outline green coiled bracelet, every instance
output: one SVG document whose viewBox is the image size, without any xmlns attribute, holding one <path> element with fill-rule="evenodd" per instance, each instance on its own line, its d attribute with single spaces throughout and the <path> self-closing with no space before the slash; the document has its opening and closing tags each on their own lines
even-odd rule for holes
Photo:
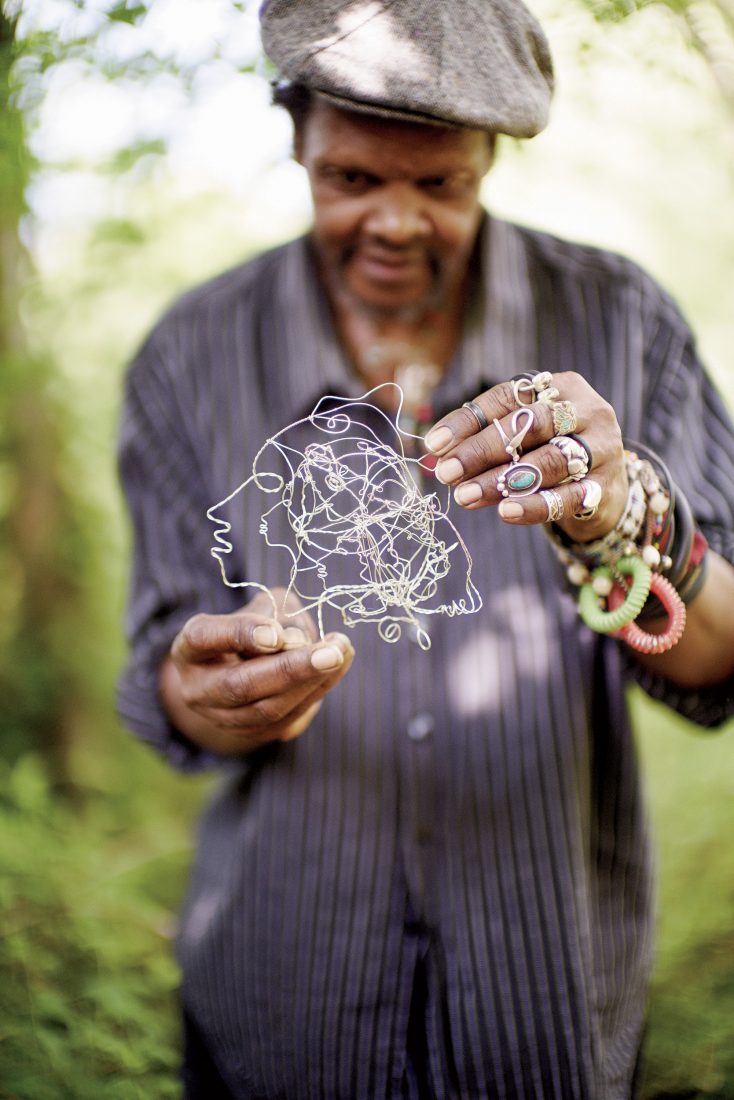
<svg viewBox="0 0 734 1100">
<path fill-rule="evenodd" d="M 652 570 L 639 556 L 627 555 L 620 558 L 615 564 L 613 572 L 608 566 L 600 566 L 594 570 L 589 581 L 581 586 L 578 601 L 578 611 L 585 624 L 597 633 L 610 633 L 618 630 L 634 620 L 640 613 L 649 595 L 652 577 Z M 614 611 L 606 611 L 598 606 L 598 593 L 593 589 L 593 580 L 600 578 L 615 582 L 615 573 L 631 578 L 631 583 L 624 602 Z"/>
</svg>

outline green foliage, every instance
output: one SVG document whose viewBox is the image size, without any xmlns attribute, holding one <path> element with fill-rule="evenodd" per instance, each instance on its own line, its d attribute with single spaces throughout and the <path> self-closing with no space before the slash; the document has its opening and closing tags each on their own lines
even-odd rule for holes
<svg viewBox="0 0 734 1100">
<path fill-rule="evenodd" d="M 73 806 L 52 793 L 43 759 L 30 753 L 11 766 L 0 764 L 0 830 L 4 838 L 0 863 L 0 909 L 4 914 L 0 943 L 0 1096 L 6 1100 L 91 1100 L 111 1096 L 124 1100 L 165 1100 L 179 1096 L 178 972 L 172 957 L 171 937 L 190 859 L 191 827 L 208 782 L 174 776 L 153 755 L 108 724 L 80 739 L 72 761 L 78 800 Z M 643 1100 L 682 1097 L 734 1100 L 734 978 L 731 965 L 734 921 L 734 886 L 730 872 L 730 838 L 734 824 L 734 733 L 702 738 L 657 707 L 637 697 L 635 709 L 660 856 L 660 948 L 650 1018 Z"/>
<path fill-rule="evenodd" d="M 24 351 L 6 351 L 2 354 L 3 382 L 0 392 L 0 469 L 6 474 L 0 501 L 0 543 L 4 574 L 10 581 L 0 596 L 0 693 L 4 701 L 2 755 L 10 760 L 31 745 L 53 753 L 55 744 L 61 746 L 72 718 L 71 708 L 80 712 L 89 698 L 88 679 L 77 664 L 78 648 L 70 646 L 67 639 L 78 633 L 83 604 L 79 561 L 93 559 L 96 551 L 94 517 L 85 514 L 89 508 L 71 494 L 63 476 L 65 450 L 73 436 L 74 415 L 55 390 L 51 364 Z"/>
<path fill-rule="evenodd" d="M 601 21 L 619 21 L 627 18 L 658 0 L 583 0 L 595 18 Z M 662 1 L 667 4 L 667 0 Z"/>
<path fill-rule="evenodd" d="M 698 0 L 582 0 L 583 4 L 589 9 L 594 17 L 602 21 L 620 21 L 652 6 L 659 6 L 664 7 L 677 14 L 686 15 L 695 7 L 709 6 L 713 11 L 728 12 L 727 0 L 704 0 L 703 4 Z"/>
<path fill-rule="evenodd" d="M 147 13 L 148 9 L 148 5 L 140 3 L 131 3 L 126 0 L 122 0 L 122 2 L 115 4 L 106 14 L 108 19 L 113 22 L 120 22 L 134 25 L 140 21 Z"/>
<path fill-rule="evenodd" d="M 166 168 L 167 135 L 146 132 L 91 166 L 108 184 L 114 197 L 104 217 L 81 228 L 59 230 L 53 244 L 64 262 L 38 278 L 21 261 L 7 279 L 8 297 L 25 316 L 26 337 L 5 317 L 0 375 L 0 575 L 0 692 L 3 699 L 0 760 L 0 1099 L 19 1100 L 161 1100 L 178 1095 L 177 971 L 171 955 L 171 935 L 190 856 L 190 829 L 207 782 L 179 778 L 118 730 L 112 715 L 113 684 L 123 651 L 120 626 L 127 561 L 126 534 L 115 478 L 113 444 L 123 365 L 161 308 L 180 290 L 297 229 L 283 210 L 277 225 L 261 226 L 254 202 L 199 193 L 182 197 Z M 650 704 L 636 704 L 661 857 L 660 948 L 651 1013 L 645 1100 L 682 1095 L 734 1100 L 734 969 L 732 965 L 734 910 L 729 839 L 734 825 L 732 737 L 696 738 Z M 88 5 L 85 0 L 57 0 L 58 26 L 24 22 L 22 48 L 12 41 L 13 22 L 0 23 L 3 110 L 0 114 L 0 206 L 15 243 L 29 173 L 36 169 L 25 142 L 54 77 L 64 72 L 146 87 L 165 73 L 188 95 L 197 70 L 134 44 L 157 0 Z M 666 159 L 666 185 L 657 188 L 634 174 L 636 161 L 653 146 L 674 142 L 674 157 L 699 166 L 727 160 L 725 129 L 705 108 L 706 135 L 698 146 L 691 135 L 702 126 L 674 110 L 676 129 L 639 127 L 637 145 L 624 143 L 594 99 L 589 59 L 579 94 L 590 102 L 587 132 L 540 170 L 544 192 L 525 204 L 525 212 L 544 209 L 561 159 L 576 144 L 587 192 L 600 185 L 590 166 L 599 146 L 586 138 L 596 126 L 616 149 L 608 172 L 635 209 L 662 278 L 687 297 L 695 319 L 716 317 L 732 259 L 725 217 L 730 191 L 720 190 L 717 217 L 702 221 Z M 722 1 L 578 0 L 603 26 L 605 40 L 663 9 L 677 44 L 682 30 L 692 45 L 726 42 Z M 587 15 L 589 51 L 598 64 L 600 30 Z M 709 29 L 689 17 L 704 12 L 718 17 Z M 126 35 L 124 58 L 109 45 L 118 34 Z M 28 584 L 28 576 L 52 576 L 52 585 Z M 609 47 L 628 56 L 630 37 Z M 66 757 L 60 778 L 54 753 L 60 747 Z M 206 59 L 216 61 L 222 51 L 213 40 Z M 25 540 L 18 541 L 20 514 L 26 515 Z M 726 317 L 719 346 L 730 344 Z M 59 174 L 80 165 L 53 164 Z M 38 504 L 23 514 L 18 506 L 31 500 Z M 242 13 L 250 1 L 230 5 Z"/>
<path fill-rule="evenodd" d="M 643 765 L 649 789 L 659 871 L 659 937 L 657 963 L 650 1011 L 644 1098 L 689 1096 L 722 1100 L 734 1100 L 734 887 L 729 839 L 734 829 L 734 729 L 731 725 L 720 733 L 703 735 L 638 694 L 633 700 Z"/>
<path fill-rule="evenodd" d="M 104 167 L 111 175 L 117 175 L 128 172 L 138 164 L 143 158 L 160 157 L 166 153 L 166 142 L 161 138 L 141 140 L 119 150 Z"/>
<path fill-rule="evenodd" d="M 73 683 L 66 658 L 69 646 L 57 647 L 48 608 L 54 605 L 63 624 L 75 594 L 74 571 L 67 562 L 70 543 L 84 542 L 81 530 L 72 523 L 73 509 L 66 509 L 67 495 L 57 476 L 59 433 L 56 412 L 60 403 L 52 398 L 53 367 L 47 357 L 30 354 L 17 318 L 22 280 L 28 269 L 27 260 L 18 237 L 18 220 L 25 207 L 24 193 L 30 162 L 25 151 L 23 115 L 11 93 L 12 65 L 18 53 L 14 21 L 0 14 L 0 83 L 4 108 L 0 117 L 0 357 L 0 469 L 3 481 L 0 496 L 0 558 L 8 581 L 0 601 L 0 692 L 4 701 L 2 751 L 8 758 L 21 751 L 23 744 L 43 745 L 52 756 L 57 732 L 64 732 L 63 697 Z"/>
<path fill-rule="evenodd" d="M 24 139 L 24 125 L 21 114 L 11 108 L 11 97 L 12 93 L 11 72 L 17 53 L 13 36 L 14 24 L 0 15 L 0 207 L 3 222 L 18 221 L 23 211 L 23 187 L 29 170 L 29 160 Z"/>
<path fill-rule="evenodd" d="M 103 760 L 78 761 L 77 776 L 80 802 L 73 808 L 53 795 L 43 759 L 30 753 L 11 766 L 0 766 L 0 826 L 4 839 L 0 876 L 0 908 L 4 914 L 0 944 L 0 1097 L 16 1100 L 95 1100 L 104 1095 L 129 1100 L 165 1100 L 180 1095 L 177 1080 L 179 1053 L 177 990 L 179 978 L 170 943 L 189 858 L 188 824 L 200 797 L 201 783 L 170 776 L 147 750 L 125 743 L 102 751 Z"/>
<path fill-rule="evenodd" d="M 734 112 L 734 6 L 730 0 L 579 0 L 599 22 L 621 22 L 650 9 L 661 9 L 669 13 L 680 30 L 682 38 L 703 58 L 709 67 L 712 76 L 730 110 Z"/>
</svg>

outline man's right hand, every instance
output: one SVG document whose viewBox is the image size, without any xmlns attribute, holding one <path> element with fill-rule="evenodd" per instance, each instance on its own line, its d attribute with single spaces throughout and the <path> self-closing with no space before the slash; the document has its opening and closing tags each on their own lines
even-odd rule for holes
<svg viewBox="0 0 734 1100">
<path fill-rule="evenodd" d="M 163 705 L 173 725 L 197 745 L 222 756 L 242 755 L 275 740 L 288 740 L 305 732 L 319 708 L 323 697 L 346 674 L 355 653 L 347 636 L 333 633 L 317 641 L 312 619 L 305 612 L 282 623 L 269 616 L 271 605 L 266 596 L 258 596 L 243 610 L 227 615 L 198 614 L 187 622 L 177 636 L 161 669 L 160 687 Z"/>
</svg>

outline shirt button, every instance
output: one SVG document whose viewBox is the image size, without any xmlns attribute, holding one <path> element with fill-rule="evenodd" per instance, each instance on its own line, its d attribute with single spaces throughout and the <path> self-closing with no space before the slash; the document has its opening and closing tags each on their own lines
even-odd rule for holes
<svg viewBox="0 0 734 1100">
<path fill-rule="evenodd" d="M 422 741 L 430 737 L 434 730 L 434 721 L 433 716 L 429 713 L 421 713 L 416 715 L 409 721 L 407 729 L 408 735 L 410 739 L 417 742 Z"/>
</svg>

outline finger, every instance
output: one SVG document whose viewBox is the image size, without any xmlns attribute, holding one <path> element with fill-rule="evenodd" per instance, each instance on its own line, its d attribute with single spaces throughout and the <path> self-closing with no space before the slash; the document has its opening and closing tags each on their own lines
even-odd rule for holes
<svg viewBox="0 0 734 1100">
<path fill-rule="evenodd" d="M 455 501 L 464 508 L 472 509 L 495 505 L 524 488 L 528 491 L 557 486 L 568 477 L 568 460 L 556 446 L 547 445 L 524 454 L 519 464 L 498 466 L 456 486 L 453 493 Z"/>
<path fill-rule="evenodd" d="M 278 619 L 283 627 L 286 638 L 289 644 L 295 644 L 300 637 L 300 645 L 309 642 L 315 642 L 319 636 L 318 628 L 312 616 L 304 609 L 281 611 L 279 608 Z"/>
<path fill-rule="evenodd" d="M 297 736 L 306 729 L 319 709 L 323 699 L 343 677 L 352 663 L 354 652 L 346 657 L 343 666 L 325 680 L 317 689 L 290 712 L 285 720 L 278 725 L 284 731 L 281 740 L 289 740 Z"/>
<path fill-rule="evenodd" d="M 335 634 L 314 645 L 307 645 L 270 655 L 202 669 L 199 677 L 186 677 L 183 687 L 185 700 L 189 706 L 219 709 L 233 709 L 252 704 L 272 696 L 280 696 L 304 686 L 305 690 L 301 695 L 318 687 L 321 680 L 342 667 L 346 658 L 353 650 L 345 635 Z"/>
<path fill-rule="evenodd" d="M 205 687 L 199 686 L 197 690 L 197 709 L 222 729 L 247 734 L 267 729 L 269 739 L 276 735 L 279 727 L 284 729 L 323 698 L 350 668 L 355 652 L 350 646 L 340 665 L 332 671 L 312 680 L 242 705 L 228 705 L 234 700 L 223 694 L 221 684 L 215 688 L 210 684 Z M 202 699 L 206 699 L 208 705 L 203 705 Z"/>
<path fill-rule="evenodd" d="M 584 510 L 591 478 L 586 480 L 556 486 L 551 490 L 556 499 L 537 493 L 521 498 L 514 497 L 501 501 L 498 511 L 502 519 L 509 523 L 522 525 L 547 523 L 552 520 L 558 523 L 571 520 Z M 600 505 L 599 510 L 594 518 L 597 522 L 592 526 L 591 521 L 576 521 L 590 536 L 594 534 L 596 527 L 604 523 L 604 513 Z M 604 499 L 604 493 L 602 488 L 602 503 Z"/>
<path fill-rule="evenodd" d="M 302 685 L 282 694 L 239 706 L 227 706 L 199 705 L 194 708 L 209 722 L 217 726 L 220 730 L 248 735 L 261 731 L 268 732 L 269 740 L 277 731 L 275 726 L 285 722 L 290 714 L 296 713 L 302 704 L 307 705 L 313 693 L 311 685 Z"/>
<path fill-rule="evenodd" d="M 477 434 L 478 424 L 476 416 L 470 409 L 463 407 L 448 414 L 436 423 L 426 436 L 424 442 L 429 451 L 437 455 L 444 455 L 459 442 Z M 517 406 L 510 382 L 503 382 L 475 398 L 475 402 L 480 408 L 491 428 L 494 419 L 503 417 Z"/>
<path fill-rule="evenodd" d="M 292 740 L 301 735 L 310 725 L 321 707 L 321 698 L 304 709 L 301 713 L 292 715 L 284 726 L 283 732 L 280 735 L 280 740 L 285 741 Z"/>
<path fill-rule="evenodd" d="M 463 407 L 442 418 L 427 435 L 425 442 L 429 450 L 444 459 L 450 456 L 461 462 L 466 453 L 457 453 L 456 448 L 463 442 L 478 436 L 491 451 L 489 461 L 494 465 L 506 460 L 505 445 L 494 424 L 495 419 L 499 420 L 505 435 L 510 439 L 512 415 L 520 408 L 531 408 L 535 414 L 535 426 L 525 439 L 525 447 L 538 445 L 559 433 L 553 422 L 552 406 L 540 400 L 529 405 L 524 402 L 518 404 L 511 383 L 506 381 L 479 395 L 472 404 L 478 407 L 480 416 L 488 421 L 487 427 L 478 431 L 477 416 L 468 408 Z M 613 410 L 578 372 L 560 372 L 552 376 L 553 387 L 559 394 L 558 401 L 571 401 L 575 407 L 579 426 L 599 421 L 600 426 L 617 425 Z M 437 477 L 448 484 L 456 484 L 463 476 L 457 465 L 446 467 L 442 460 L 437 469 Z M 466 473 L 470 476 L 478 469 L 467 466 Z"/>
<path fill-rule="evenodd" d="M 264 712 L 266 700 L 261 707 L 248 707 L 238 711 L 209 712 L 207 717 L 223 731 L 247 744 L 248 748 L 256 747 L 258 743 L 269 743 L 276 740 L 289 741 L 300 735 L 308 728 L 322 704 L 323 697 L 333 684 L 331 683 L 318 693 L 310 693 L 299 702 L 283 717 L 271 722 Z M 273 713 L 278 715 L 281 708 L 274 708 Z"/>
<path fill-rule="evenodd" d="M 270 593 L 259 592 L 248 606 L 248 610 L 265 615 L 272 614 L 274 609 L 274 616 L 285 629 L 285 645 L 299 645 L 309 641 L 317 641 L 318 631 L 312 616 L 302 607 L 301 600 L 293 590 L 275 586 Z"/>
<path fill-rule="evenodd" d="M 244 611 L 225 615 L 199 614 L 189 619 L 174 640 L 171 651 L 172 658 L 179 664 L 193 664 L 211 661 L 228 653 L 244 654 L 249 656 L 278 651 L 283 645 L 283 629 L 278 622 L 265 616 Z"/>
<path fill-rule="evenodd" d="M 509 455 L 526 455 L 528 451 L 548 442 L 556 433 L 551 407 L 536 402 L 497 419 L 485 429 L 470 436 L 453 446 L 438 462 L 435 473 L 438 480 L 447 485 L 455 485 L 469 478 L 473 478 L 485 471 L 507 463 Z M 521 436 L 514 449 L 510 444 Z"/>
<path fill-rule="evenodd" d="M 284 640 L 283 649 L 299 648 L 314 640 L 311 634 L 300 628 L 295 626 L 284 626 L 283 633 Z"/>
</svg>

